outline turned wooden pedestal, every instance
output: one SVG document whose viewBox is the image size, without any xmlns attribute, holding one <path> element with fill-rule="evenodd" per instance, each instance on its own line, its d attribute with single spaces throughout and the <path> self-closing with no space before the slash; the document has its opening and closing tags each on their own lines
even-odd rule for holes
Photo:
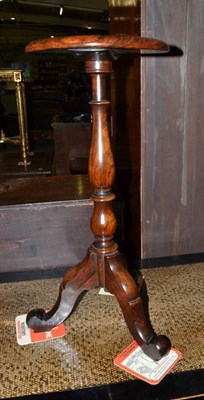
<svg viewBox="0 0 204 400">
<path fill-rule="evenodd" d="M 67 271 L 60 287 L 58 299 L 53 307 L 48 313 L 41 309 L 30 311 L 27 316 L 27 325 L 36 331 L 49 330 L 64 321 L 71 313 L 77 300 L 84 292 L 97 287 L 103 287 L 116 296 L 123 312 L 126 323 L 133 337 L 143 349 L 146 354 L 154 360 L 158 360 L 168 352 L 171 346 L 169 339 L 163 335 L 157 336 L 153 330 L 149 321 L 145 316 L 137 285 L 128 272 L 125 258 L 118 250 L 118 246 L 113 237 L 116 227 L 116 219 L 112 209 L 112 202 L 115 196 L 111 191 L 115 173 L 114 162 L 109 137 L 107 119 L 107 107 L 109 102 L 106 98 L 106 75 L 111 73 L 112 62 L 125 52 L 137 52 L 141 49 L 161 51 L 168 51 L 168 46 L 158 40 L 128 36 L 74 36 L 40 40 L 30 43 L 26 48 L 26 52 L 38 52 L 63 53 L 70 52 L 84 60 L 86 71 L 92 77 L 92 98 L 91 102 L 93 123 L 92 134 L 92 140 L 89 159 L 89 178 L 94 189 L 92 196 L 94 203 L 94 209 L 91 221 L 91 227 L 95 240 L 90 247 L 84 260 Z"/>
</svg>

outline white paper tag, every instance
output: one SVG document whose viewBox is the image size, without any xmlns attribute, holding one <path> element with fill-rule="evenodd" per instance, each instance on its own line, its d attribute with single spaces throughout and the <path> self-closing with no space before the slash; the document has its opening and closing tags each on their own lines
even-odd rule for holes
<svg viewBox="0 0 204 400">
<path fill-rule="evenodd" d="M 114 359 L 114 364 L 135 376 L 153 385 L 158 384 L 173 367 L 178 360 L 182 357 L 181 352 L 173 348 L 171 348 L 170 352 L 159 361 L 154 361 L 145 354 L 142 349 L 136 342 L 132 342 L 127 348 Z"/>
<path fill-rule="evenodd" d="M 26 322 L 27 313 L 23 315 L 17 316 L 15 320 L 16 327 L 16 331 L 17 343 L 20 345 L 25 345 L 33 343 L 46 341 L 48 340 L 57 338 L 62 337 L 65 335 L 65 328 L 63 323 L 54 328 L 49 331 L 39 332 L 34 332 L 34 330 L 29 328 Z"/>
<path fill-rule="evenodd" d="M 102 295 L 106 295 L 113 296 L 113 294 L 112 294 L 105 289 L 103 288 L 101 288 L 98 293 L 98 294 Z"/>
</svg>

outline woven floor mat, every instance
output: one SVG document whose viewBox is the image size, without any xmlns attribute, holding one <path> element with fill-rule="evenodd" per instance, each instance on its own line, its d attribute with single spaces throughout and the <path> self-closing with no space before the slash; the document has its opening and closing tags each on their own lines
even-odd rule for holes
<svg viewBox="0 0 204 400">
<path fill-rule="evenodd" d="M 127 328 L 121 311 L 116 299 L 112 296 L 98 294 L 98 290 L 89 291 L 82 300 L 77 309 L 65 323 L 67 334 L 62 338 L 26 346 L 19 346 L 16 341 L 15 316 L 27 313 L 30 309 L 40 307 L 48 309 L 53 305 L 58 295 L 59 279 L 49 279 L 24 282 L 1 284 L 1 365 L 0 378 L 2 387 L 1 398 L 73 389 L 137 379 L 113 365 L 113 359 L 133 340 Z M 157 333 L 161 333 L 170 337 L 173 346 L 179 349 L 184 356 L 175 366 L 172 373 L 203 368 L 204 360 L 204 337 L 203 333 L 204 321 L 203 311 L 204 307 L 203 289 L 204 275 L 204 264 L 189 264 L 172 267 L 143 270 L 149 298 L 149 308 L 152 324 Z"/>
</svg>

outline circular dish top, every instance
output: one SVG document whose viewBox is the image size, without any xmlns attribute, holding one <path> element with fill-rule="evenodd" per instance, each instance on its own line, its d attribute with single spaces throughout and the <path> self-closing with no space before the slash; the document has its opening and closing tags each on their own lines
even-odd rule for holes
<svg viewBox="0 0 204 400">
<path fill-rule="evenodd" d="M 153 38 L 148 38 L 136 36 L 124 35 L 85 35 L 81 36 L 70 36 L 49 38 L 37 40 L 30 43 L 26 46 L 25 51 L 28 52 L 48 52 L 52 53 L 56 52 L 61 53 L 65 52 L 88 51 L 101 51 L 108 50 L 113 51 L 118 53 L 131 52 L 137 52 L 140 50 L 160 51 L 165 52 L 169 51 L 168 45 L 161 41 Z"/>
</svg>

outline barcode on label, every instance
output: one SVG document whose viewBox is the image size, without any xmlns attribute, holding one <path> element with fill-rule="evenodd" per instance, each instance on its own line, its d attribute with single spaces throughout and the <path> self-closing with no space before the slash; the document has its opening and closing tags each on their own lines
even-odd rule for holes
<svg viewBox="0 0 204 400">
<path fill-rule="evenodd" d="M 21 335 L 24 336 L 26 335 L 26 330 L 25 323 L 23 322 L 21 322 Z"/>
</svg>

